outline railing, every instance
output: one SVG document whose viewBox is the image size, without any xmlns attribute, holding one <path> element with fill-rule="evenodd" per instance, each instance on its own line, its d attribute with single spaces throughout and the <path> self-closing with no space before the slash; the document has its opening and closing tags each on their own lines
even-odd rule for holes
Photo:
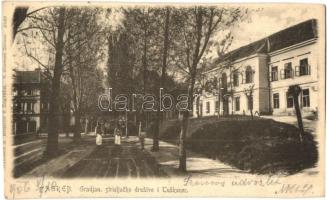
<svg viewBox="0 0 327 200">
<path fill-rule="evenodd" d="M 309 75 L 311 74 L 311 66 L 309 65 L 305 66 L 295 66 L 295 70 L 291 69 L 287 70 L 283 69 L 280 70 L 280 78 L 281 80 L 290 79 L 295 77 L 299 77 Z"/>
</svg>

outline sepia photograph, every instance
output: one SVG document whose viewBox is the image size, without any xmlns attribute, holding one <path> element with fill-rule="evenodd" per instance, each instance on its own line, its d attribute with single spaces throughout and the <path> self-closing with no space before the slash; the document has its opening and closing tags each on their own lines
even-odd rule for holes
<svg viewBox="0 0 327 200">
<path fill-rule="evenodd" d="M 5 181 L 5 196 L 9 199 L 32 198 L 119 197 L 321 197 L 325 195 L 325 30 L 325 5 L 313 4 L 164 4 L 72 2 L 59 3 L 49 2 L 3 2 L 3 94 Z"/>
</svg>

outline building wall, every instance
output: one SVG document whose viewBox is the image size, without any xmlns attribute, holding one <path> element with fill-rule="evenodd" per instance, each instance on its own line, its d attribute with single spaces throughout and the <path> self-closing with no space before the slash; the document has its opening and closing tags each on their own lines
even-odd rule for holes
<svg viewBox="0 0 327 200">
<path fill-rule="evenodd" d="M 267 112 L 269 107 L 268 84 L 268 80 L 267 55 L 262 54 L 258 54 L 237 61 L 232 63 L 224 69 L 219 71 L 213 71 L 208 74 L 209 78 L 221 76 L 224 72 L 227 77 L 227 92 L 233 91 L 233 94 L 227 97 L 228 104 L 228 108 L 229 114 L 250 114 L 250 110 L 248 104 L 248 99 L 245 94 L 245 90 L 253 86 L 253 113 L 258 113 Z M 216 106 L 217 96 L 213 96 L 204 92 L 199 100 L 202 104 L 203 116 L 217 115 Z M 253 71 L 253 81 L 250 83 L 246 83 L 246 69 L 250 66 Z M 238 73 L 239 85 L 237 86 L 233 85 L 233 73 L 236 69 Z M 222 114 L 224 113 L 223 100 L 221 96 L 219 113 Z M 239 110 L 236 110 L 236 98 L 240 98 Z M 197 116 L 196 111 L 196 103 L 194 103 L 193 116 Z M 210 105 L 210 113 L 207 112 L 207 101 Z"/>
<path fill-rule="evenodd" d="M 14 94 L 14 134 L 23 134 L 27 132 L 34 132 L 38 130 L 40 126 L 40 110 L 41 112 L 40 103 L 40 92 L 38 84 L 26 84 L 24 85 L 20 85 L 15 89 Z"/>
<path fill-rule="evenodd" d="M 274 66 L 278 67 L 278 81 L 271 81 L 271 102 L 273 114 L 279 115 L 290 114 L 294 114 L 294 106 L 291 108 L 287 108 L 287 90 L 290 85 L 298 85 L 303 89 L 301 90 L 308 89 L 309 91 L 310 107 L 303 107 L 303 103 L 302 94 L 300 94 L 299 99 L 300 106 L 304 112 L 310 112 L 317 109 L 318 104 L 317 100 L 318 78 L 318 71 L 317 44 L 315 40 L 314 40 L 309 43 L 305 42 L 304 44 L 296 45 L 292 48 L 287 49 L 286 51 L 276 52 L 272 52 L 270 58 L 269 71 Z M 308 59 L 308 63 L 310 67 L 310 75 L 296 76 L 294 71 L 292 78 L 284 79 L 282 80 L 280 76 L 280 70 L 284 70 L 284 65 L 289 62 L 292 63 L 292 67 L 295 72 L 295 67 L 300 65 L 300 60 L 306 58 Z M 279 93 L 279 108 L 274 108 L 274 104 L 273 95 Z"/>
<path fill-rule="evenodd" d="M 267 113 L 271 110 L 275 116 L 276 115 L 295 114 L 294 108 L 287 108 L 287 91 L 290 85 L 300 85 L 301 89 L 309 89 L 309 95 L 310 107 L 303 107 L 303 95 L 300 93 L 299 100 L 302 111 L 310 113 L 312 111 L 317 109 L 318 102 L 317 101 L 318 71 L 317 44 L 315 40 L 314 40 L 301 43 L 278 51 L 267 54 L 258 54 L 235 61 L 231 65 L 218 72 L 214 70 L 206 74 L 211 77 L 217 77 L 223 73 L 226 73 L 227 77 L 227 83 L 228 91 L 234 91 L 232 96 L 228 96 L 228 104 L 229 114 L 250 114 L 248 103 L 248 99 L 244 91 L 246 89 L 253 85 L 253 114 L 258 113 L 263 114 Z M 292 63 L 292 68 L 295 69 L 295 66 L 299 66 L 300 59 L 307 58 L 310 66 L 310 74 L 302 76 L 295 76 L 289 79 L 280 80 L 280 70 L 284 68 L 284 64 L 290 62 Z M 201 96 L 200 101 L 202 104 L 202 116 L 217 115 L 215 104 L 216 106 L 217 96 L 211 96 L 207 94 Z M 252 83 L 245 83 L 245 71 L 249 65 L 254 71 Z M 231 72 L 236 69 L 240 72 L 239 79 L 239 86 L 233 86 Z M 278 81 L 271 81 L 270 78 L 271 69 L 274 65 L 278 67 Z M 274 108 L 274 103 L 273 94 L 279 93 L 279 108 Z M 240 109 L 236 112 L 236 103 L 235 98 L 240 97 Z M 223 103 L 221 98 L 220 103 L 220 114 L 223 114 Z M 196 111 L 196 103 L 194 103 L 193 116 L 197 116 Z M 210 113 L 207 112 L 207 102 L 210 102 Z"/>
</svg>

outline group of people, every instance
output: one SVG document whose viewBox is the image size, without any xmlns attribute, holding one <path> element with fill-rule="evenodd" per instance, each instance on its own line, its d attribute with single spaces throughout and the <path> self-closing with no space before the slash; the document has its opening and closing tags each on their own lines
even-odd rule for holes
<svg viewBox="0 0 327 200">
<path fill-rule="evenodd" d="M 121 139 L 125 129 L 124 123 L 120 120 L 119 120 L 114 130 L 114 144 L 117 145 L 121 145 Z M 100 146 L 101 144 L 102 146 L 102 137 L 103 133 L 101 125 L 98 121 L 95 129 L 96 139 L 96 145 Z M 143 132 L 141 126 L 142 128 L 141 121 L 139 124 L 139 131 L 138 129 L 139 134 L 138 134 L 141 145 L 141 149 L 144 150 L 144 143 L 146 135 L 146 133 L 143 129 Z"/>
<path fill-rule="evenodd" d="M 121 145 L 121 138 L 123 134 L 124 130 L 124 126 L 122 122 L 120 121 L 119 120 L 114 130 L 114 136 L 115 138 L 114 143 L 117 145 Z M 102 135 L 104 134 L 102 130 L 102 128 L 100 122 L 97 122 L 97 125 L 95 129 L 96 139 L 96 144 L 98 145 L 102 145 Z"/>
</svg>

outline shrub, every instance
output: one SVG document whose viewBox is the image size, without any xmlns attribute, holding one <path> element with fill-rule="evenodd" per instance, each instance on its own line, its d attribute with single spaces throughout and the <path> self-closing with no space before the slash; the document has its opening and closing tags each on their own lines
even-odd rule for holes
<svg viewBox="0 0 327 200">
<path fill-rule="evenodd" d="M 163 131 L 160 135 L 162 139 L 167 140 L 177 140 L 179 139 L 179 135 L 181 130 L 181 124 L 177 121 L 174 122 Z"/>
<path fill-rule="evenodd" d="M 274 120 L 242 120 L 238 121 L 218 121 L 214 123 L 206 124 L 194 132 L 190 139 L 187 142 L 187 146 L 191 149 L 197 152 L 203 153 L 210 157 L 216 158 L 240 169 L 258 173 L 293 173 L 306 168 L 314 166 L 318 158 L 317 145 L 310 133 L 305 133 L 303 142 L 299 142 L 299 129 L 291 125 L 273 121 Z"/>
</svg>

